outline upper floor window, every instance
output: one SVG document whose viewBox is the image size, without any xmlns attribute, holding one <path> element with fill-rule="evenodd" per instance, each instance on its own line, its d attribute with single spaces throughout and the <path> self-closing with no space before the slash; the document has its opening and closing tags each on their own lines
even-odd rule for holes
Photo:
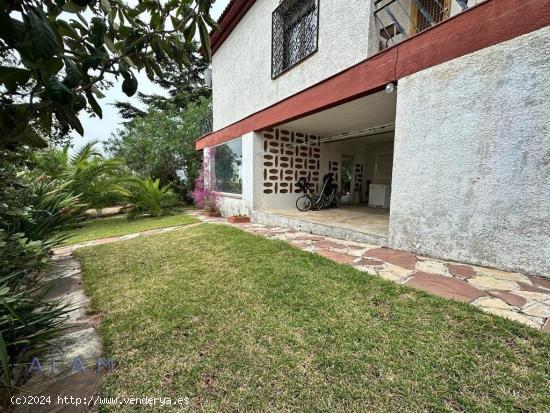
<svg viewBox="0 0 550 413">
<path fill-rule="evenodd" d="M 317 51 L 318 41 L 318 22 L 319 0 L 283 0 L 273 13 L 272 24 L 272 78 L 275 78 L 313 53 Z"/>
</svg>

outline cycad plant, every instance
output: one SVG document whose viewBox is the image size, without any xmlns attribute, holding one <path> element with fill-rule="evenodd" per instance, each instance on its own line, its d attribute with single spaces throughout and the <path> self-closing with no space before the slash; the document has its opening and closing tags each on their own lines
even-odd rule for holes
<svg viewBox="0 0 550 413">
<path fill-rule="evenodd" d="M 132 180 L 128 185 L 130 194 L 129 199 L 133 206 L 130 212 L 130 218 L 135 218 L 136 216 L 143 215 L 157 216 L 161 214 L 166 207 L 172 206 L 177 203 L 177 197 L 172 189 L 168 186 L 161 187 L 160 180 L 153 180 L 150 178 Z"/>
</svg>

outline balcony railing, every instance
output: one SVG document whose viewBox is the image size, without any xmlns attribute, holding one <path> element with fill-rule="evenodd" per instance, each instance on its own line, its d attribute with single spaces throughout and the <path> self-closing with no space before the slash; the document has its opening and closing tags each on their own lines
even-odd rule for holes
<svg viewBox="0 0 550 413">
<path fill-rule="evenodd" d="M 379 29 L 380 43 L 380 50 L 390 47 L 443 21 L 454 15 L 486 0 L 375 0 L 375 7 L 374 16 Z"/>
<path fill-rule="evenodd" d="M 210 113 L 202 119 L 200 120 L 199 125 L 199 130 L 200 136 L 204 136 L 212 132 L 213 130 L 213 118 L 212 113 Z"/>
</svg>

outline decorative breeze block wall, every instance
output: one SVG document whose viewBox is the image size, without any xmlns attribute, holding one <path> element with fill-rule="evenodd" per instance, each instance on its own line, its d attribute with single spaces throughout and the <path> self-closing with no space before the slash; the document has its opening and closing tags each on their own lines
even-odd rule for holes
<svg viewBox="0 0 550 413">
<path fill-rule="evenodd" d="M 296 185 L 297 180 L 305 176 L 313 185 L 314 190 L 319 191 L 320 171 L 320 140 L 318 136 L 310 135 L 303 133 L 284 130 L 275 128 L 266 130 L 262 133 L 264 138 L 263 147 L 263 194 L 281 194 L 300 193 L 299 189 Z"/>
<path fill-rule="evenodd" d="M 354 184 L 355 182 L 354 188 L 357 193 L 361 194 L 362 189 L 362 185 L 363 175 L 364 168 L 362 163 L 356 163 L 355 165 Z"/>
<path fill-rule="evenodd" d="M 334 177 L 335 183 L 339 184 L 339 162 L 337 161 L 329 161 L 329 165 L 328 170 L 334 174 Z"/>
</svg>

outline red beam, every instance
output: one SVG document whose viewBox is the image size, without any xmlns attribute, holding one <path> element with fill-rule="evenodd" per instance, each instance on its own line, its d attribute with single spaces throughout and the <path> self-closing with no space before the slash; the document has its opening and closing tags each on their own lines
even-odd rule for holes
<svg viewBox="0 0 550 413">
<path fill-rule="evenodd" d="M 315 113 L 381 90 L 387 83 L 456 58 L 536 30 L 550 24 L 550 0 L 488 0 L 388 49 L 379 53 L 344 71 L 290 97 L 224 128 L 199 139 L 196 143 L 197 150 L 216 145 L 249 132 L 267 128 Z"/>
</svg>

